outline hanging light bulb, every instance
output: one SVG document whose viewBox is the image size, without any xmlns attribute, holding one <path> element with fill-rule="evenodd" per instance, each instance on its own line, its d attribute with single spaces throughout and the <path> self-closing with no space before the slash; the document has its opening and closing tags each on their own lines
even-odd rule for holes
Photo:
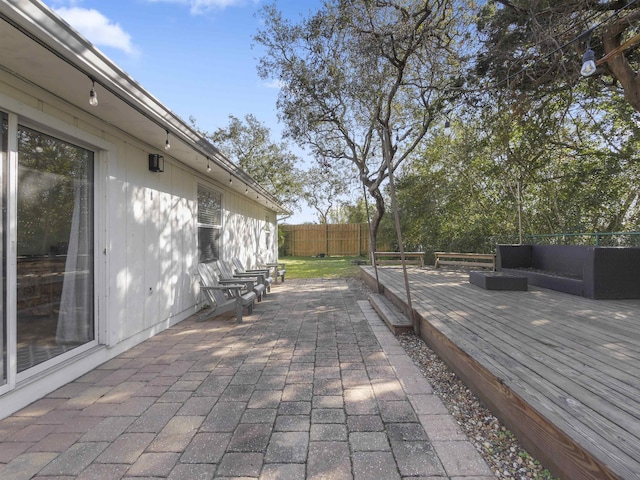
<svg viewBox="0 0 640 480">
<path fill-rule="evenodd" d="M 169 139 L 169 130 L 166 130 L 166 135 L 167 133 L 165 144 L 164 150 L 169 150 L 171 147 Z"/>
<path fill-rule="evenodd" d="M 89 98 L 89 104 L 94 107 L 98 105 L 98 100 L 97 95 L 95 89 L 95 82 L 92 78 L 92 87 L 90 91 Z"/>
<path fill-rule="evenodd" d="M 248 194 L 249 193 L 247 184 L 245 184 L 245 194 Z"/>
<path fill-rule="evenodd" d="M 211 172 L 210 160 L 208 156 L 207 157 L 207 172 Z"/>
<path fill-rule="evenodd" d="M 232 185 L 233 181 L 231 175 L 230 173 L 229 184 Z"/>
<path fill-rule="evenodd" d="M 593 75 L 597 69 L 595 62 L 595 55 L 594 51 L 590 48 L 587 42 L 587 48 L 583 56 L 582 62 L 583 62 L 582 66 L 580 71 L 581 75 L 587 77 Z"/>
<path fill-rule="evenodd" d="M 450 120 L 447 118 L 444 125 L 444 133 L 447 135 L 449 135 L 451 131 L 451 127 Z"/>
</svg>

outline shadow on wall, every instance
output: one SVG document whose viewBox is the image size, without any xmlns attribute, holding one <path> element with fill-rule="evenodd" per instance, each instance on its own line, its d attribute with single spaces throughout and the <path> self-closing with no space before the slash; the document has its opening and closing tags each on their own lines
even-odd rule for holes
<svg viewBox="0 0 640 480">
<path fill-rule="evenodd" d="M 153 173 L 148 171 L 145 152 L 140 152 L 140 161 L 128 162 L 119 169 L 125 179 L 111 176 L 108 187 L 112 204 L 109 217 L 108 250 L 111 254 L 109 270 L 110 321 L 117 322 L 117 330 L 109 343 L 119 342 L 144 330 L 163 323 L 193 307 L 197 300 L 195 296 L 197 279 L 194 273 L 197 260 L 197 234 L 194 217 L 196 210 L 193 188 L 193 176 L 178 167 L 167 164 L 164 173 Z"/>
<path fill-rule="evenodd" d="M 270 258 L 273 247 L 273 238 L 270 239 L 272 245 L 266 246 L 266 240 L 265 219 L 256 217 L 256 207 L 251 208 L 249 205 L 243 212 L 239 213 L 226 212 L 225 223 L 224 241 L 221 247 L 221 255 L 223 259 L 229 261 L 235 257 L 239 258 L 247 268 L 255 267 L 258 257 Z M 259 213 L 264 213 L 261 209 Z"/>
</svg>

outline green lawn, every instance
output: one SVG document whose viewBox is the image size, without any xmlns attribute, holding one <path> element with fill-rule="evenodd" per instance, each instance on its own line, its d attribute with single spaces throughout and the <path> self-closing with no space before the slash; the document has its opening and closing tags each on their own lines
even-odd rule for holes
<svg viewBox="0 0 640 480">
<path fill-rule="evenodd" d="M 359 266 L 350 264 L 352 259 L 364 260 L 364 257 L 343 257 L 339 256 L 319 258 L 313 257 L 287 257 L 279 257 L 279 263 L 286 263 L 286 278 L 325 278 L 354 277 L 359 276 Z"/>
</svg>

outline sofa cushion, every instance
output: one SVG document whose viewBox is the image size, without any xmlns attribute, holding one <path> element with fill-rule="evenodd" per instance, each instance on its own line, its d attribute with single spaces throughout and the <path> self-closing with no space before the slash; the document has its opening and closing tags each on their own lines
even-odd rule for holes
<svg viewBox="0 0 640 480">
<path fill-rule="evenodd" d="M 533 285 L 579 296 L 583 296 L 583 283 L 582 279 L 569 277 L 555 274 L 551 272 L 546 272 L 538 270 L 521 268 L 513 269 L 503 268 L 501 271 L 505 273 L 526 277 L 529 285 Z"/>
<path fill-rule="evenodd" d="M 547 272 L 553 272 L 563 276 L 583 279 L 585 260 L 587 256 L 589 247 L 581 246 L 555 245 L 534 245 L 532 249 L 531 267 Z"/>
<path fill-rule="evenodd" d="M 500 270 L 503 268 L 527 268 L 531 267 L 532 245 L 498 245 L 496 252 L 496 270 Z"/>
</svg>

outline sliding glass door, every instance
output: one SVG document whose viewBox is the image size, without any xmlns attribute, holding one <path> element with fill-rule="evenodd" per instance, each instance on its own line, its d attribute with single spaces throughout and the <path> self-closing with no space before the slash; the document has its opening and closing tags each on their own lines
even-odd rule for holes
<svg viewBox="0 0 640 480">
<path fill-rule="evenodd" d="M 8 370 L 8 345 L 7 341 L 8 329 L 8 324 L 6 304 L 7 294 L 7 283 L 6 224 L 7 211 L 6 180 L 6 170 L 8 163 L 8 116 L 4 112 L 0 112 L 0 202 L 1 206 L 0 219 L 0 251 L 2 260 L 0 281 L 1 285 L 0 314 L 0 347 L 2 351 L 0 362 L 0 388 L 7 384 Z"/>
<path fill-rule="evenodd" d="M 18 124 L 17 134 L 18 162 L 17 166 L 16 237 L 16 369 L 20 373 L 95 339 L 94 314 L 93 168 L 94 160 L 92 151 Z"/>
</svg>

